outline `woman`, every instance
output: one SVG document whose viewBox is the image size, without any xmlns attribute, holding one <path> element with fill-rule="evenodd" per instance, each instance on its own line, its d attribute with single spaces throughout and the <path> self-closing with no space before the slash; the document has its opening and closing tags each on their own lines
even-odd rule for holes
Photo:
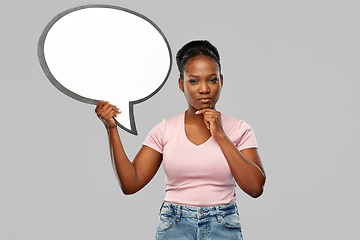
<svg viewBox="0 0 360 240">
<path fill-rule="evenodd" d="M 149 133 L 142 147 L 133 162 L 129 161 L 124 151 L 113 117 L 120 113 L 118 108 L 104 101 L 98 103 L 95 111 L 106 127 L 108 133 L 111 152 L 121 184 L 122 191 L 126 194 L 133 194 L 145 186 L 153 178 L 163 161 L 166 176 L 166 198 L 161 208 L 156 239 L 242 239 L 241 230 L 236 203 L 235 181 L 243 191 L 253 197 L 258 197 L 262 194 L 265 181 L 265 174 L 257 150 L 256 140 L 251 128 L 243 121 L 236 120 L 228 117 L 214 109 L 219 98 L 223 82 L 223 77 L 221 73 L 220 57 L 216 48 L 209 41 L 193 41 L 188 43 L 179 50 L 176 57 L 177 64 L 180 72 L 179 87 L 184 94 L 188 104 L 188 110 L 174 117 L 164 120 L 153 128 Z"/>
</svg>

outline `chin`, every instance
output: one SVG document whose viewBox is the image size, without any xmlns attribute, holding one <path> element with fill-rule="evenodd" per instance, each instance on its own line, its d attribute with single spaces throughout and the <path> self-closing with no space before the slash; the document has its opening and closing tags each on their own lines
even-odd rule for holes
<svg viewBox="0 0 360 240">
<path fill-rule="evenodd" d="M 214 107 L 212 106 L 203 106 L 201 107 L 200 107 L 196 110 L 209 109 L 214 109 Z"/>
</svg>

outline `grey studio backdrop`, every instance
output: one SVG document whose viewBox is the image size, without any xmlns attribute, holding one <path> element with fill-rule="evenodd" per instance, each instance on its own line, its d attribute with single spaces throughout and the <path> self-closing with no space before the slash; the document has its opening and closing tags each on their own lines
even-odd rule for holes
<svg viewBox="0 0 360 240">
<path fill-rule="evenodd" d="M 162 168 L 148 185 L 135 195 L 127 196 L 122 194 L 111 165 L 106 131 L 94 112 L 95 105 L 85 104 L 68 97 L 56 89 L 45 76 L 38 61 L 36 49 L 39 37 L 46 24 L 57 14 L 67 9 L 86 4 L 111 4 L 130 9 L 148 17 L 165 33 L 174 54 L 185 43 L 193 39 L 208 39 L 220 50 L 224 79 L 224 87 L 217 109 L 234 118 L 243 119 L 251 125 L 255 132 L 267 177 L 264 195 L 257 199 L 249 198 L 237 187 L 238 203 L 244 238 L 248 240 L 273 239 L 285 240 L 316 239 L 359 239 L 358 223 L 360 215 L 358 185 L 358 150 L 360 129 L 359 98 L 360 34 L 359 1 L 306 0 L 302 1 L 145 1 L 57 1 L 2 1 L 0 10 L 1 44 L 1 89 L 0 214 L 0 239 L 5 240 L 154 239 L 159 209 L 165 194 L 164 173 Z M 158 94 L 134 107 L 138 136 L 119 130 L 128 156 L 134 158 L 149 130 L 164 118 L 170 117 L 186 109 L 186 102 L 177 86 L 178 72 L 174 63 L 169 79 Z"/>
</svg>

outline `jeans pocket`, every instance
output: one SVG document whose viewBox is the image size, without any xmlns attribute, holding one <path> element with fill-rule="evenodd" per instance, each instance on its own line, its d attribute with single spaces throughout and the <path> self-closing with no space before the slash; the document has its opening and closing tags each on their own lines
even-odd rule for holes
<svg viewBox="0 0 360 240">
<path fill-rule="evenodd" d="M 173 225 L 175 221 L 175 215 L 166 213 L 160 213 L 158 224 L 157 231 L 159 232 L 163 232 L 169 230 Z"/>
<path fill-rule="evenodd" d="M 234 229 L 241 229 L 241 227 L 238 213 L 234 212 L 236 213 L 227 214 L 229 215 L 222 216 L 223 222 L 222 220 L 223 225 L 225 228 Z"/>
</svg>

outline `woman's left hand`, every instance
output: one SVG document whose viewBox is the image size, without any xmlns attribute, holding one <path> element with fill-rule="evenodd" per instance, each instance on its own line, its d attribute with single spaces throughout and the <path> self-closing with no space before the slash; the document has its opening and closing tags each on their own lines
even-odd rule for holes
<svg viewBox="0 0 360 240">
<path fill-rule="evenodd" d="M 196 112 L 196 114 L 201 114 L 203 115 L 203 119 L 205 124 L 210 131 L 211 135 L 216 138 L 217 137 L 225 134 L 223 130 L 221 117 L 221 113 L 213 109 L 207 108 L 208 109 L 203 109 Z"/>
</svg>

